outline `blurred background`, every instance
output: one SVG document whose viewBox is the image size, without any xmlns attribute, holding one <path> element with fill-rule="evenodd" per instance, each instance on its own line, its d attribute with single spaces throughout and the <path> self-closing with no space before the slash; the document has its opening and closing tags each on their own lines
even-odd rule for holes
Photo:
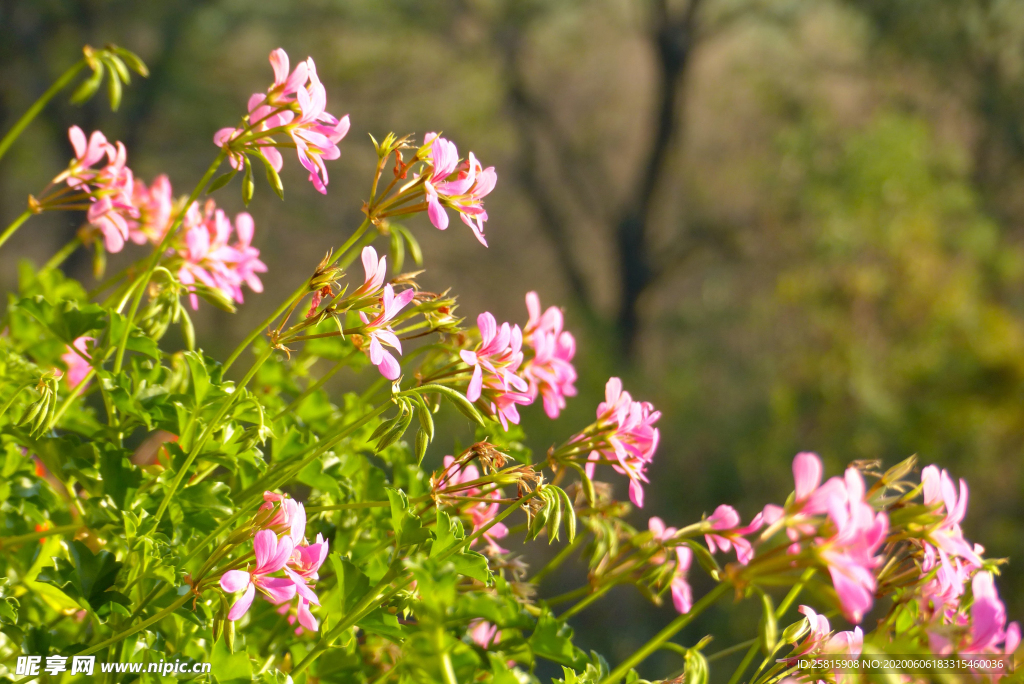
<svg viewBox="0 0 1024 684">
<path fill-rule="evenodd" d="M 491 309 L 499 319 L 525 321 L 524 293 L 536 288 L 545 304 L 562 305 L 578 341 L 579 395 L 553 424 L 537 406 L 525 412 L 524 423 L 538 452 L 590 420 L 608 375 L 621 375 L 632 394 L 661 408 L 662 445 L 651 473 L 647 507 L 632 516 L 639 528 L 654 514 L 680 527 L 726 501 L 747 518 L 792 490 L 789 462 L 799 449 L 819 452 L 833 475 L 854 459 L 881 459 L 887 466 L 914 454 L 968 479 L 972 490 L 966 532 L 993 556 L 1014 556 L 1000 583 L 1012 618 L 1024 615 L 1024 506 L 1021 460 L 1024 421 L 1024 3 L 1020 0 L 408 0 L 166 0 L 159 2 L 0 0 L 0 128 L 5 130 L 89 44 L 118 43 L 142 55 L 153 74 L 127 89 L 121 111 L 112 115 L 102 97 L 80 108 L 59 97 L 0 165 L 0 223 L 7 224 L 72 155 L 65 131 L 73 122 L 126 142 L 131 167 L 146 181 L 166 171 L 179 195 L 188 193 L 216 152 L 211 135 L 238 120 L 249 94 L 271 83 L 267 53 L 281 45 L 295 62 L 311 54 L 328 91 L 328 111 L 353 117 L 325 197 L 318 195 L 286 153 L 284 203 L 259 178 L 252 206 L 269 294 L 253 295 L 234 317 L 204 306 L 196 321 L 202 346 L 221 358 L 299 282 L 358 225 L 375 158 L 368 134 L 441 132 L 498 170 L 499 186 L 488 199 L 487 250 L 457 220 L 442 234 L 420 216 L 409 222 L 425 248 L 427 288 L 457 292 L 464 317 Z M 582 645 L 620 661 L 672 617 L 671 607 L 656 608 L 625 587 L 575 618 Z M 0 286 L 14 285 L 17 258 L 45 259 L 74 235 L 82 217 L 66 214 L 35 217 L 0 254 Z M 681 636 L 688 645 L 712 628 L 746 640 L 757 618 L 713 612 Z M 65 268 L 92 284 L 91 259 L 80 251 Z M 644 666 L 648 677 L 682 666 L 668 653 Z M 233 212 L 242 209 L 236 180 L 216 201 Z M 579 584 L 582 573 L 552 578 L 548 596 Z"/>
</svg>

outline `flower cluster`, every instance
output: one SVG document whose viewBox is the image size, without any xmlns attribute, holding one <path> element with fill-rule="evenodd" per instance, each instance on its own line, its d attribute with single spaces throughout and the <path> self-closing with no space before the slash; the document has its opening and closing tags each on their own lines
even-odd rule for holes
<svg viewBox="0 0 1024 684">
<path fill-rule="evenodd" d="M 86 209 L 87 221 L 103 235 L 105 247 L 108 252 L 120 252 L 128 238 L 130 222 L 140 214 L 134 202 L 134 177 L 131 170 L 126 164 L 126 149 L 120 141 L 111 144 L 101 131 L 94 131 L 88 138 L 79 126 L 72 126 L 68 133 L 75 155 L 68 167 L 51 182 L 50 188 L 65 182 L 67 189 L 47 192 L 39 199 L 29 199 L 35 210 Z"/>
<path fill-rule="evenodd" d="M 693 604 L 692 591 L 687 579 L 688 574 L 692 560 L 693 552 L 688 546 L 680 545 L 674 547 L 675 562 L 669 584 L 674 606 L 679 613 L 684 614 L 689 612 Z M 662 519 L 658 517 L 651 517 L 647 526 L 655 542 L 663 543 L 672 541 L 677 531 L 676 528 L 666 526 Z M 666 555 L 659 552 L 650 560 L 654 563 L 660 565 L 667 561 Z"/>
<path fill-rule="evenodd" d="M 253 537 L 254 566 L 250 569 L 230 569 L 222 575 L 219 582 L 222 589 L 229 593 L 244 592 L 230 608 L 227 618 L 234 621 L 246 614 L 252 603 L 257 589 L 282 611 L 287 612 L 291 601 L 295 598 L 296 619 L 301 626 L 311 631 L 318 630 L 318 623 L 311 613 L 310 604 L 319 605 L 319 600 L 310 583 L 318 579 L 318 571 L 328 555 L 328 543 L 318 534 L 314 543 L 307 544 L 305 538 L 306 513 L 302 504 L 272 492 L 264 492 L 264 502 L 254 523 L 258 530 Z"/>
<path fill-rule="evenodd" d="M 280 171 L 284 161 L 277 147 L 295 147 L 300 164 L 309 171 L 309 180 L 319 192 L 325 194 L 328 181 L 328 174 L 324 161 L 340 158 L 340 151 L 337 144 L 344 138 L 350 127 L 349 117 L 345 115 L 339 119 L 326 111 L 326 90 L 319 78 L 312 58 L 308 58 L 291 71 L 289 58 L 283 49 L 278 48 L 271 52 L 269 59 L 274 72 L 275 80 L 265 93 L 254 93 L 248 101 L 248 113 L 242 126 L 223 128 L 214 135 L 214 143 L 225 150 L 230 164 L 237 170 L 244 166 L 246 154 L 253 154 L 264 159 L 276 171 Z M 285 134 L 289 136 L 289 142 L 281 142 L 275 136 Z"/>
<path fill-rule="evenodd" d="M 597 422 L 582 433 L 573 438 L 573 442 L 581 443 L 590 447 L 586 470 L 587 476 L 593 478 L 597 463 L 606 463 L 630 479 L 629 492 L 631 501 L 639 507 L 643 507 L 644 495 L 643 484 L 647 482 L 646 469 L 652 461 L 660 439 L 659 430 L 654 426 L 661 414 L 648 402 L 634 401 L 629 393 L 623 390 L 621 380 L 613 376 L 606 383 L 605 401 L 599 404 L 597 411 Z"/>
<path fill-rule="evenodd" d="M 501 499 L 501 492 L 495 488 L 485 494 L 478 485 L 469 484 L 480 480 L 480 473 L 475 464 L 456 463 L 454 456 L 444 456 L 442 474 L 437 478 L 436 491 L 447 491 L 451 496 L 493 499 Z M 476 501 L 471 503 L 462 510 L 470 516 L 474 531 L 489 523 L 499 511 L 498 502 Z M 481 536 L 487 543 L 488 550 L 493 553 L 508 553 L 496 541 L 508 535 L 508 530 L 504 524 L 496 523 Z"/>
<path fill-rule="evenodd" d="M 256 293 L 262 292 L 263 286 L 258 274 L 268 269 L 259 258 L 259 250 L 252 246 L 255 222 L 247 212 L 238 213 L 233 224 L 223 210 L 217 208 L 213 200 L 209 198 L 201 211 L 195 202 L 188 208 L 182 221 L 181 240 L 172 247 L 179 280 L 188 287 L 200 283 L 231 301 L 242 303 L 244 299 L 241 287 L 243 283 Z M 198 300 L 193 288 L 190 298 L 193 310 L 198 307 Z"/>
<path fill-rule="evenodd" d="M 527 394 L 528 384 L 517 372 L 523 360 L 522 346 L 523 338 L 522 331 L 518 325 L 510 325 L 506 322 L 498 326 L 495 318 L 489 311 L 478 315 L 477 322 L 481 340 L 474 350 L 463 350 L 459 353 L 463 361 L 474 370 L 465 396 L 473 403 L 485 397 L 493 414 L 497 416 L 507 430 L 508 423 L 519 424 L 517 405 L 529 405 L 533 399 Z"/>
<path fill-rule="evenodd" d="M 575 382 L 577 374 L 572 362 L 576 349 L 574 335 L 563 329 L 564 318 L 561 310 L 553 305 L 542 313 L 539 297 L 535 291 L 525 295 L 529 318 L 523 332 L 524 342 L 533 352 L 533 357 L 524 362 L 522 374 L 528 383 L 528 393 L 533 400 L 541 396 L 546 414 L 554 420 L 566 406 L 565 397 L 576 396 Z"/>
<path fill-rule="evenodd" d="M 460 161 L 455 144 L 435 133 L 428 133 L 420 153 L 429 166 L 422 176 L 416 180 L 422 180 L 429 219 L 438 230 L 445 230 L 449 224 L 446 208 L 455 209 L 463 222 L 471 228 L 478 241 L 486 247 L 487 243 L 484 234 L 484 224 L 488 217 L 481 201 L 496 187 L 497 175 L 493 167 L 484 168 L 471 151 L 467 160 Z"/>
</svg>

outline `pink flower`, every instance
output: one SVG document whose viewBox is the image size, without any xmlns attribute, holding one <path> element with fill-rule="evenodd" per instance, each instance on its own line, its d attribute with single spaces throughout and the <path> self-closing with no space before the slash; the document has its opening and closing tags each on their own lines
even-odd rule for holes
<svg viewBox="0 0 1024 684">
<path fill-rule="evenodd" d="M 493 167 L 483 168 L 472 152 L 462 164 L 458 164 L 458 153 L 455 145 L 434 133 L 428 133 L 425 137 L 425 144 L 430 146 L 429 154 L 430 172 L 424 183 L 425 197 L 431 222 L 437 229 L 444 230 L 448 227 L 448 217 L 444 207 L 452 208 L 458 212 L 463 222 L 470 227 L 480 243 L 487 247 L 483 225 L 488 217 L 481 200 L 492 191 L 496 184 L 497 176 Z"/>
<path fill-rule="evenodd" d="M 83 130 L 76 125 L 69 128 L 69 138 L 76 156 L 67 173 L 68 186 L 75 187 L 83 182 L 88 182 L 94 177 L 96 172 L 90 168 L 100 161 L 103 157 L 111 154 L 111 146 L 102 132 L 94 131 L 87 140 Z"/>
<path fill-rule="evenodd" d="M 675 566 L 670 584 L 670 591 L 673 601 L 673 605 L 680 614 L 687 614 L 693 606 L 692 590 L 686 579 L 692 562 L 692 551 L 687 545 L 674 546 L 675 558 Z M 676 528 L 666 527 L 663 521 L 657 517 L 651 517 L 649 521 L 649 530 L 656 541 L 661 542 L 670 541 L 676 532 Z M 657 562 L 664 562 L 665 558 L 660 553 L 651 560 Z"/>
<path fill-rule="evenodd" d="M 936 549 L 931 544 L 923 543 L 924 556 L 921 563 L 921 575 L 925 576 L 934 573 L 933 577 L 921 586 L 922 606 L 931 606 L 933 611 L 941 616 L 948 617 L 954 615 L 959 607 L 965 584 L 970 575 L 970 567 L 966 565 L 958 558 L 951 559 L 948 555 Z"/>
<path fill-rule="evenodd" d="M 365 275 L 363 284 L 352 293 L 351 298 L 359 298 L 378 295 L 384 284 L 387 272 L 386 256 L 382 256 L 378 259 L 375 249 L 371 246 L 367 246 L 362 249 L 361 258 Z"/>
<path fill-rule="evenodd" d="M 1016 622 L 1006 625 L 1006 610 L 996 590 L 992 574 L 987 571 L 979 571 L 974 576 L 972 583 L 973 602 L 970 609 L 970 626 L 969 643 L 962 648 L 961 652 L 970 653 L 991 653 L 1014 654 L 1021 641 L 1020 627 Z"/>
<path fill-rule="evenodd" d="M 262 292 L 262 284 L 257 274 L 267 271 L 265 264 L 259 259 L 259 250 L 251 246 L 254 229 L 252 216 L 244 212 L 237 215 L 233 226 L 223 210 L 216 209 L 214 201 L 210 198 L 201 214 L 196 204 L 189 207 L 183 222 L 184 245 L 176 249 L 181 261 L 178 272 L 179 281 L 188 286 L 198 282 L 211 289 L 220 291 L 225 297 L 239 303 L 245 301 L 241 287 L 244 283 L 255 292 Z M 198 308 L 198 298 L 194 292 L 190 296 L 193 310 Z M 229 244 L 233 232 L 237 238 L 236 244 Z"/>
<path fill-rule="evenodd" d="M 750 524 L 744 528 L 740 526 L 741 519 L 737 511 L 730 506 L 724 504 L 718 506 L 714 512 L 707 520 L 711 529 L 717 532 L 704 535 L 710 551 L 714 553 L 719 549 L 723 552 L 727 552 L 734 548 L 739 562 L 744 565 L 748 564 L 753 557 L 754 553 L 752 546 L 745 536 L 763 527 L 763 514 L 758 514 Z"/>
<path fill-rule="evenodd" d="M 817 531 L 817 525 L 812 521 L 812 517 L 826 513 L 828 508 L 828 502 L 834 499 L 845 500 L 847 494 L 844 481 L 837 477 L 830 478 L 825 484 L 821 486 L 822 464 L 817 455 L 809 452 L 801 452 L 796 455 L 792 465 L 795 487 L 793 499 L 785 508 L 771 504 L 765 506 L 763 513 L 765 521 L 769 526 L 762 535 L 762 539 L 767 539 L 778 530 L 780 526 L 785 525 L 787 534 L 792 542 L 789 553 L 798 553 L 800 549 L 799 541 L 801 537 L 809 537 Z"/>
<path fill-rule="evenodd" d="M 884 512 L 876 513 L 872 507 L 864 501 L 865 488 L 862 476 L 855 468 L 848 468 L 845 475 L 846 498 L 834 497 L 829 501 L 828 518 L 836 530 L 829 539 L 817 540 L 814 547 L 819 556 L 827 565 L 845 617 L 855 624 L 860 622 L 867 611 L 871 608 L 877 583 L 872 570 L 882 563 L 882 558 L 875 555 L 884 542 L 888 531 L 888 519 Z"/>
<path fill-rule="evenodd" d="M 251 96 L 248 103 L 248 121 L 242 128 L 223 128 L 214 135 L 214 143 L 227 150 L 229 162 L 236 169 L 241 169 L 244 163 L 243 156 L 249 152 L 262 154 L 275 170 L 280 170 L 283 161 L 277 147 L 288 145 L 274 138 L 278 134 L 287 132 L 296 150 L 299 161 L 310 172 L 309 179 L 320 193 L 326 193 L 328 175 L 324 161 L 336 159 L 341 155 L 337 145 L 347 134 L 350 124 L 348 115 L 338 119 L 326 111 L 326 90 L 318 77 L 313 59 L 308 58 L 289 73 L 289 58 L 283 49 L 278 48 L 270 53 L 270 62 L 275 74 L 274 82 L 265 94 L 257 93 Z M 246 142 L 235 142 L 244 136 Z"/>
<path fill-rule="evenodd" d="M 148 241 L 158 245 L 163 239 L 171 223 L 173 207 L 173 191 L 167 175 L 159 175 L 148 188 L 141 180 L 136 179 L 133 188 L 133 202 L 139 213 L 138 219 L 129 222 L 129 236 L 134 243 L 143 244 Z"/>
<path fill-rule="evenodd" d="M 370 360 L 387 379 L 396 380 L 401 372 L 400 364 L 384 346 L 394 348 L 401 356 L 402 350 L 400 341 L 389 324 L 395 316 L 411 302 L 415 295 L 414 289 L 407 289 L 397 295 L 394 294 L 392 286 L 388 284 L 384 288 L 380 301 L 378 315 L 372 320 L 363 312 L 358 313 L 364 325 L 364 334 L 370 339 L 367 351 Z"/>
<path fill-rule="evenodd" d="M 478 497 L 483 496 L 480 488 L 476 486 L 462 486 L 480 478 L 480 472 L 474 464 L 463 465 L 459 468 L 453 468 L 454 457 L 448 454 L 443 461 L 443 469 L 444 477 L 437 486 L 437 490 L 448 491 L 457 496 Z M 479 529 L 488 524 L 501 509 L 498 503 L 475 502 L 462 510 L 470 516 L 474 530 Z M 496 541 L 508 535 L 508 528 L 502 523 L 496 523 L 482 535 L 492 553 L 508 553 Z M 500 490 L 494 489 L 488 496 L 495 499 L 501 499 Z"/>
<path fill-rule="evenodd" d="M 565 397 L 577 395 L 574 384 L 578 376 L 571 362 L 575 352 L 575 341 L 571 333 L 562 330 L 563 318 L 561 310 L 552 305 L 541 315 L 539 298 L 536 292 L 529 292 L 525 297 L 530 318 L 523 333 L 525 342 L 534 349 L 534 356 L 524 364 L 523 376 L 529 384 L 528 393 L 533 400 L 539 395 L 543 398 L 545 413 L 554 420 L 566 405 Z"/>
<path fill-rule="evenodd" d="M 629 393 L 622 390 L 621 380 L 613 376 L 606 384 L 606 400 L 597 407 L 597 419 L 593 435 L 580 434 L 573 438 L 573 442 L 588 442 L 593 444 L 586 470 L 588 477 L 593 477 L 596 461 L 602 458 L 613 462 L 612 468 L 630 479 L 629 493 L 631 501 L 639 507 L 643 506 L 643 483 L 647 482 L 646 467 L 652 460 L 660 438 L 660 433 L 654 425 L 661 415 L 650 403 L 633 401 Z"/>
<path fill-rule="evenodd" d="M 291 580 L 286 578 L 272 578 L 267 576 L 283 569 L 292 553 L 294 545 L 290 536 L 279 539 L 273 531 L 261 530 L 254 536 L 254 548 L 256 559 L 256 568 L 251 572 L 239 570 L 230 570 L 221 577 L 220 584 L 224 591 L 234 593 L 244 589 L 244 594 L 235 601 L 228 614 L 228 619 L 233 621 L 238 619 L 246 613 L 251 605 L 257 588 L 268 595 L 274 603 L 278 603 L 288 600 L 295 594 L 295 586 Z"/>
<path fill-rule="evenodd" d="M 967 484 L 962 478 L 959 482 L 959 498 L 949 473 L 945 469 L 940 472 L 936 466 L 932 465 L 923 469 L 921 479 L 923 485 L 925 505 L 938 506 L 938 511 L 944 511 L 945 515 L 938 525 L 929 532 L 928 538 L 939 548 L 940 552 L 965 559 L 972 567 L 980 567 L 981 559 L 974 551 L 971 545 L 964 539 L 960 524 L 966 513 L 968 494 Z"/>
<path fill-rule="evenodd" d="M 486 649 L 494 644 L 499 631 L 497 626 L 490 623 L 482 619 L 475 619 L 470 621 L 467 633 L 474 642 L 482 648 Z"/>
<path fill-rule="evenodd" d="M 73 341 L 73 348 L 69 345 L 61 358 L 67 369 L 65 379 L 69 387 L 73 389 L 81 383 L 92 369 L 90 362 L 91 355 L 88 350 L 89 344 L 95 342 L 93 337 L 82 336 Z"/>
<path fill-rule="evenodd" d="M 484 371 L 496 377 L 505 389 L 511 386 L 524 393 L 528 388 L 528 384 L 515 373 L 523 359 L 522 348 L 522 332 L 518 325 L 511 326 L 506 322 L 499 328 L 493 315 L 486 311 L 478 316 L 477 321 L 481 337 L 481 341 L 473 351 L 464 350 L 459 353 L 465 363 L 473 368 L 473 373 L 465 395 L 471 401 L 477 401 L 482 393 Z"/>
<path fill-rule="evenodd" d="M 300 545 L 304 539 L 306 522 L 307 518 L 303 504 L 285 496 L 268 491 L 264 495 L 264 503 L 260 507 L 260 512 L 255 521 L 259 528 L 287 534 L 293 543 L 293 548 Z"/>
<path fill-rule="evenodd" d="M 106 251 L 113 253 L 121 251 L 129 234 L 128 222 L 124 215 L 129 207 L 117 204 L 108 197 L 102 197 L 91 205 L 87 211 L 87 219 L 89 223 L 95 226 L 100 230 L 104 237 Z"/>
</svg>

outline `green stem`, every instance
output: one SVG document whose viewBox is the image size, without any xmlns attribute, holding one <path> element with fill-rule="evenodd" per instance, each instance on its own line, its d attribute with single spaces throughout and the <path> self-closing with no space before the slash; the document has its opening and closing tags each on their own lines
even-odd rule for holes
<svg viewBox="0 0 1024 684">
<path fill-rule="evenodd" d="M 397 563 L 393 563 L 391 567 L 377 584 L 351 609 L 346 617 L 327 634 L 322 637 L 303 659 L 297 664 L 292 672 L 293 678 L 304 670 L 342 633 L 356 623 L 376 606 L 385 602 L 412 581 L 411 575 L 404 578 L 392 590 L 381 595 L 380 591 L 394 579 Z M 440 562 L 470 546 L 497 524 L 524 505 L 537 494 L 535 490 L 517 501 L 517 503 L 508 507 L 484 526 L 458 544 L 437 556 L 437 561 Z"/>
<path fill-rule="evenodd" d="M 33 215 L 32 210 L 26 210 L 16 218 L 4 231 L 0 236 L 0 248 L 25 221 Z"/>
<path fill-rule="evenodd" d="M 532 577 L 530 582 L 537 585 L 542 579 L 560 566 L 569 556 L 575 550 L 588 538 L 589 534 L 578 534 L 571 543 L 567 545 Z"/>
<path fill-rule="evenodd" d="M 202 448 L 209 439 L 237 398 L 245 387 L 272 352 L 272 348 L 268 348 L 254 364 L 233 393 L 225 397 L 223 404 L 194 445 L 185 461 L 180 468 L 158 509 L 155 515 L 156 524 L 160 521 L 173 496 L 186 476 L 190 467 L 197 457 Z"/>
<path fill-rule="evenodd" d="M 22 535 L 14 536 L 6 538 L 0 538 L 0 549 L 6 549 L 25 542 L 37 540 L 41 538 L 49 536 L 62 535 L 74 532 L 82 528 L 82 524 L 69 524 L 71 525 L 56 526 L 52 528 Z"/>
<path fill-rule="evenodd" d="M 51 425 L 56 426 L 70 406 L 85 390 L 96 373 L 95 368 L 91 368 L 88 372 L 69 394 L 61 405 L 57 410 L 52 418 Z"/>
<path fill-rule="evenodd" d="M 63 247 L 49 260 L 42 266 L 41 272 L 55 268 L 61 265 L 82 243 L 81 238 L 76 237 L 70 241 Z"/>
<path fill-rule="evenodd" d="M 154 251 L 135 291 L 127 318 L 127 322 L 118 345 L 113 371 L 114 375 L 120 372 L 130 333 L 143 296 L 150 279 L 171 239 L 181 224 L 189 208 L 198 198 L 218 170 L 226 155 L 226 151 L 222 148 L 190 195 L 188 199 L 159 244 Z"/>
<path fill-rule="evenodd" d="M 265 320 L 248 334 L 223 364 L 223 370 L 226 371 L 249 345 L 258 338 L 262 331 L 269 328 L 277 318 L 283 314 L 309 292 L 309 281 L 307 280 Z M 343 245 L 332 256 L 328 261 L 327 266 L 333 265 L 362 235 L 371 225 L 368 217 L 362 223 Z"/>
<path fill-rule="evenodd" d="M 691 622 L 702 612 L 716 601 L 732 586 L 725 583 L 721 583 L 696 602 L 688 613 L 679 616 L 657 634 L 642 647 L 613 670 L 600 684 L 613 684 L 623 678 L 623 676 L 657 650 L 667 641 Z"/>
<path fill-rule="evenodd" d="M 319 379 L 315 382 L 311 384 L 298 396 L 284 408 L 275 415 L 271 420 L 275 421 L 299 406 L 303 400 L 322 387 L 347 364 L 352 354 L 348 354 L 338 362 Z"/>
<path fill-rule="evenodd" d="M 782 618 L 788 609 L 796 599 L 806 584 L 813 576 L 815 571 L 814 568 L 808 568 L 801 577 L 799 582 L 794 585 L 780 604 L 775 611 L 776 619 Z M 749 666 L 759 649 L 759 644 L 756 639 L 750 646 L 747 652 L 728 682 L 728 684 L 736 684 Z"/>
<path fill-rule="evenodd" d="M 87 64 L 86 60 L 82 58 L 67 70 L 36 100 L 0 141 L 0 159 L 4 156 L 13 143 L 55 95 L 68 85 Z"/>
</svg>

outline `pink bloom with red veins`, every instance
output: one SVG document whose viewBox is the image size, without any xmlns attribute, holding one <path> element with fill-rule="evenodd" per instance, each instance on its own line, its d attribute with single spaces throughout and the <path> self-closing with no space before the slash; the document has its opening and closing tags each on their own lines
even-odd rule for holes
<svg viewBox="0 0 1024 684">
<path fill-rule="evenodd" d="M 475 619 L 470 621 L 467 633 L 474 642 L 485 650 L 495 643 L 499 631 L 497 626 L 481 619 Z"/>
<path fill-rule="evenodd" d="M 292 553 L 294 545 L 290 537 L 284 537 L 279 540 L 276 534 L 269 530 L 261 530 L 254 536 L 254 548 L 256 559 L 256 567 L 252 572 L 233 570 L 227 572 L 220 578 L 220 585 L 225 592 L 234 593 L 244 589 L 244 594 L 235 601 L 228 614 L 228 619 L 233 621 L 238 619 L 246 613 L 251 605 L 257 588 L 269 596 L 274 603 L 279 603 L 290 599 L 295 593 L 295 586 L 291 580 L 286 578 L 273 578 L 268 576 L 283 569 Z"/>
<path fill-rule="evenodd" d="M 628 392 L 623 391 L 621 380 L 613 376 L 606 384 L 606 400 L 598 405 L 596 431 L 592 436 L 578 435 L 572 441 L 596 440 L 597 444 L 589 455 L 586 470 L 588 477 L 593 477 L 597 460 L 604 459 L 613 462 L 612 468 L 630 479 L 629 493 L 631 501 L 639 507 L 643 506 L 643 483 L 647 482 L 646 467 L 652 460 L 660 439 L 660 433 L 654 425 L 661 415 L 650 403 L 634 401 Z"/>
<path fill-rule="evenodd" d="M 724 504 L 717 507 L 713 514 L 706 521 L 715 532 L 704 535 L 711 553 L 715 553 L 719 549 L 723 552 L 727 552 L 734 548 L 739 562 L 744 565 L 748 564 L 753 557 L 754 553 L 751 543 L 744 536 L 758 530 L 763 526 L 763 514 L 758 514 L 750 524 L 744 528 L 740 526 L 741 519 L 737 511 L 730 506 Z"/>
<path fill-rule="evenodd" d="M 968 499 L 967 483 L 962 478 L 959 482 L 959 497 L 950 474 L 945 470 L 940 471 L 936 466 L 932 465 L 923 469 L 921 478 L 925 505 L 938 506 L 939 512 L 944 512 L 945 516 L 936 527 L 929 532 L 929 538 L 942 553 L 962 558 L 974 567 L 981 567 L 981 559 L 974 551 L 971 545 L 964 539 L 960 524 L 965 516 Z"/>
<path fill-rule="evenodd" d="M 888 530 L 888 518 L 883 512 L 876 513 L 872 507 L 864 501 L 865 488 L 862 476 L 855 468 L 848 468 L 845 475 L 846 497 L 833 497 L 829 504 L 828 517 L 835 529 L 833 536 L 827 539 L 816 540 L 815 550 L 827 565 L 845 617 L 857 625 L 872 605 L 877 584 L 872 570 L 882 563 L 882 557 L 875 555 L 884 543 Z"/>
<path fill-rule="evenodd" d="M 369 339 L 369 344 L 366 350 L 371 362 L 376 366 L 383 376 L 390 380 L 395 380 L 400 376 L 401 368 L 394 356 L 383 347 L 387 346 L 395 350 L 401 355 L 402 351 L 401 343 L 390 324 L 394 317 L 411 302 L 415 295 L 414 289 L 407 289 L 395 296 L 392 286 L 388 284 L 384 288 L 380 301 L 378 316 L 371 320 L 363 311 L 358 313 L 364 324 L 364 333 Z"/>
<path fill-rule="evenodd" d="M 692 551 L 687 545 L 674 546 L 676 561 L 670 586 L 670 590 L 674 606 L 679 614 L 686 614 L 691 610 L 693 602 L 692 597 L 692 590 L 686 579 L 692 562 Z M 676 532 L 676 528 L 666 527 L 663 521 L 656 516 L 649 519 L 649 530 L 656 541 L 663 542 L 670 541 Z M 665 562 L 664 556 L 660 553 L 651 559 L 657 562 Z"/>
<path fill-rule="evenodd" d="M 318 78 L 313 61 L 310 57 L 306 63 L 310 81 L 309 88 L 299 88 L 296 92 L 296 98 L 299 108 L 299 118 L 292 122 L 289 132 L 295 144 L 300 163 L 310 172 L 309 180 L 320 193 L 325 194 L 328 176 L 324 161 L 340 158 L 340 151 L 337 144 L 348 132 L 350 125 L 348 115 L 339 120 L 326 112 L 326 90 Z"/>
<path fill-rule="evenodd" d="M 69 346 L 61 358 L 67 369 L 65 379 L 69 387 L 73 389 L 82 382 L 91 370 L 91 365 L 88 359 L 92 357 L 88 350 L 89 344 L 96 341 L 91 337 L 83 336 L 76 339 L 73 344 L 74 349 Z"/>
<path fill-rule="evenodd" d="M 533 358 L 526 362 L 523 369 L 523 376 L 529 384 L 529 395 L 535 400 L 538 394 L 542 397 L 545 413 L 554 420 L 566 406 L 565 397 L 577 395 L 574 384 L 578 376 L 571 362 L 576 350 L 574 337 L 567 331 L 563 331 L 563 316 L 561 310 L 552 305 L 541 315 L 539 298 L 536 292 L 529 292 L 525 297 L 530 318 L 523 333 L 524 341 L 535 350 Z"/>
</svg>

